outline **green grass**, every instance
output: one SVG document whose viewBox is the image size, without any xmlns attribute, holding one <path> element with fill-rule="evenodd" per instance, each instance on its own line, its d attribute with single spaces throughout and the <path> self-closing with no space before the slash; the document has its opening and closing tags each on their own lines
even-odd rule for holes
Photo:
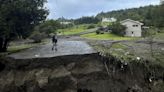
<svg viewBox="0 0 164 92">
<path fill-rule="evenodd" d="M 87 26 L 85 25 L 78 25 L 80 26 L 75 26 L 71 28 L 61 29 L 58 30 L 58 34 L 59 33 L 62 35 L 70 35 L 77 34 L 81 32 L 84 32 L 86 30 Z"/>
<path fill-rule="evenodd" d="M 95 33 L 91 33 L 89 34 L 82 35 L 80 36 L 86 38 L 91 39 L 104 40 L 135 40 L 140 38 L 128 37 L 123 37 L 116 35 L 107 33 L 105 34 L 98 34 L 98 35 Z"/>
<path fill-rule="evenodd" d="M 9 54 L 19 52 L 23 50 L 25 50 L 39 45 L 47 44 L 48 43 L 48 39 L 44 39 L 41 43 L 37 43 L 23 44 L 17 45 L 13 43 L 12 44 L 12 45 L 8 47 L 7 53 Z"/>
<path fill-rule="evenodd" d="M 16 46 L 12 46 L 8 47 L 8 53 L 15 53 L 23 50 L 28 49 L 34 46 L 36 46 L 36 44 L 21 44 L 23 45 Z"/>
<path fill-rule="evenodd" d="M 159 33 L 155 35 L 156 40 L 157 39 L 164 40 L 164 33 Z"/>
<path fill-rule="evenodd" d="M 103 53 L 105 55 L 111 55 L 117 58 L 126 62 L 130 62 L 128 61 L 133 58 L 135 59 L 135 55 L 133 55 L 130 51 L 129 53 L 129 49 L 126 45 L 119 43 L 113 43 L 113 44 L 110 48 L 110 46 L 99 45 L 93 46 L 95 50 L 97 50 L 99 52 Z"/>
<path fill-rule="evenodd" d="M 112 23 L 106 22 L 101 22 L 101 25 L 104 26 L 112 25 Z"/>
<path fill-rule="evenodd" d="M 127 50 L 128 49 L 127 46 L 124 45 L 120 43 L 116 43 L 118 44 L 113 44 L 112 47 L 114 49 L 120 49 Z"/>
<path fill-rule="evenodd" d="M 100 22 L 96 25 L 99 26 L 108 26 L 113 24 L 109 22 L 108 22 Z"/>
</svg>

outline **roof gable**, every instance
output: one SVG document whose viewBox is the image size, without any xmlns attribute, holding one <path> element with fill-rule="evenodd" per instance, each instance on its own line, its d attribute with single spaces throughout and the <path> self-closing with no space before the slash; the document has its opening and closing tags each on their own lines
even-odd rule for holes
<svg viewBox="0 0 164 92">
<path fill-rule="evenodd" d="M 129 19 L 125 19 L 127 20 L 124 20 L 120 22 L 121 24 L 126 22 L 130 22 L 128 21 L 135 23 L 142 25 L 144 24 L 138 21 L 136 21 Z"/>
</svg>

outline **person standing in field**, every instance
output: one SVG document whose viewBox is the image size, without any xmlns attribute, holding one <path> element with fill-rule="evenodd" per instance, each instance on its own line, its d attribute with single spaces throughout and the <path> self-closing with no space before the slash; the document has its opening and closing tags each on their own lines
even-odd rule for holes
<svg viewBox="0 0 164 92">
<path fill-rule="evenodd" d="M 57 51 L 57 45 L 58 39 L 57 38 L 57 34 L 56 34 L 54 35 L 53 35 L 52 39 L 53 47 L 52 45 L 52 49 L 53 51 L 55 46 L 55 51 Z"/>
</svg>

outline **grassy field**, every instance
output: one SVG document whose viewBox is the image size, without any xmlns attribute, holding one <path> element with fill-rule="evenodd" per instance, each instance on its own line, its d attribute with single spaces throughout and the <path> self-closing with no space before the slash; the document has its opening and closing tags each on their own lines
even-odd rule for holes
<svg viewBox="0 0 164 92">
<path fill-rule="evenodd" d="M 7 52 L 0 53 L 0 57 L 5 57 L 6 55 L 19 52 L 33 47 L 38 45 L 34 44 L 20 44 L 22 45 L 14 46 L 9 46 L 7 50 Z"/>
<path fill-rule="evenodd" d="M 69 28 L 63 29 L 59 29 L 58 32 L 59 34 L 64 35 L 70 35 L 77 34 L 81 32 L 83 32 L 87 29 L 87 25 L 78 25 L 80 26 L 76 26 Z"/>
<path fill-rule="evenodd" d="M 128 37 L 123 37 L 112 34 L 107 33 L 103 34 L 98 34 L 98 35 L 95 33 L 91 33 L 89 34 L 82 35 L 80 36 L 86 38 L 91 39 L 104 40 L 135 40 L 140 38 Z"/>
<path fill-rule="evenodd" d="M 18 44 L 20 45 L 13 43 L 8 47 L 8 49 L 6 53 L 10 54 L 13 53 L 20 52 L 20 51 L 28 49 L 39 45 L 47 44 L 48 43 L 48 39 L 44 39 L 41 43 L 34 43 L 22 44 Z"/>
<path fill-rule="evenodd" d="M 103 22 L 99 23 L 99 25 L 104 26 L 112 25 L 112 23 L 106 22 L 101 23 Z"/>
<path fill-rule="evenodd" d="M 10 46 L 8 47 L 8 51 L 9 53 L 13 53 L 17 52 L 30 48 L 34 46 L 36 46 L 36 44 L 21 44 L 23 45 L 15 46 Z"/>
<path fill-rule="evenodd" d="M 164 40 L 164 33 L 159 33 L 155 35 L 155 39 Z"/>
</svg>

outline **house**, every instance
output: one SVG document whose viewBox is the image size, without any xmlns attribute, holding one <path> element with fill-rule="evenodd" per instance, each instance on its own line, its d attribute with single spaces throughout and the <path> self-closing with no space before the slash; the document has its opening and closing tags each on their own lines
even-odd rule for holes
<svg viewBox="0 0 164 92">
<path fill-rule="evenodd" d="M 73 23 L 71 22 L 60 22 L 60 24 L 62 24 L 67 25 Z"/>
<path fill-rule="evenodd" d="M 139 22 L 140 21 L 136 21 L 129 19 L 125 19 L 127 20 L 124 20 L 120 22 L 122 25 L 126 26 L 125 36 L 136 37 L 141 37 L 142 35 L 142 29 L 143 23 Z"/>
<path fill-rule="evenodd" d="M 112 17 L 113 18 L 102 18 L 102 22 L 116 22 L 118 20 L 116 19 Z"/>
</svg>

